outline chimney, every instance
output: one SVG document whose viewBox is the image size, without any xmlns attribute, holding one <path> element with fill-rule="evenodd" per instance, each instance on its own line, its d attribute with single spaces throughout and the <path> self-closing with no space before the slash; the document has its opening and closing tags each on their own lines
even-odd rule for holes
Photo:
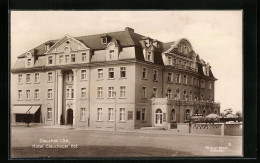
<svg viewBox="0 0 260 163">
<path fill-rule="evenodd" d="M 127 27 L 126 26 L 125 31 L 134 32 L 134 29 L 130 28 L 131 27 Z"/>
</svg>

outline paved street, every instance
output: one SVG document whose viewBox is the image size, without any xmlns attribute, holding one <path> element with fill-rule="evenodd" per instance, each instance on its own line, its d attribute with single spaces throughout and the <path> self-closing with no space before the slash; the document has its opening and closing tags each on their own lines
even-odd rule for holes
<svg viewBox="0 0 260 163">
<path fill-rule="evenodd" d="M 24 156 L 31 156 L 33 152 L 35 156 L 43 156 L 47 157 L 48 155 L 47 151 L 55 150 L 54 148 L 58 148 L 59 153 L 53 155 L 63 156 L 65 151 L 74 156 L 79 156 L 79 154 L 86 156 L 144 156 L 170 156 L 168 157 L 177 156 L 242 156 L 242 136 L 216 136 L 196 135 L 192 135 L 170 134 L 169 132 L 161 130 L 148 132 L 150 131 L 129 132 L 99 131 L 66 129 L 23 127 L 12 127 L 11 134 L 11 146 L 13 147 L 13 151 L 12 155 L 15 157 Z M 86 151 L 90 151 L 85 154 L 80 151 L 82 150 Z M 51 148 L 53 149 L 45 149 L 47 148 Z M 103 152 L 100 151 L 102 148 Z M 106 151 L 111 151 L 110 153 Z"/>
</svg>

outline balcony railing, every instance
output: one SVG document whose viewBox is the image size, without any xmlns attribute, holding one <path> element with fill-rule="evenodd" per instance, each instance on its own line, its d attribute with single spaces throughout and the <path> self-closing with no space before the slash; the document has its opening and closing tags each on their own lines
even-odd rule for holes
<svg viewBox="0 0 260 163">
<path fill-rule="evenodd" d="M 189 70 L 196 71 L 196 69 L 190 66 L 178 64 L 174 64 L 169 66 L 173 66 L 175 68 L 180 69 L 184 69 Z"/>
</svg>

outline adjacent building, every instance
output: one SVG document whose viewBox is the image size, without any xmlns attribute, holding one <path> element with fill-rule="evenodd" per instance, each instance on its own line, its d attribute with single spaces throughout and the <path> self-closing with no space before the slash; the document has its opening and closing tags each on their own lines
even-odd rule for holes
<svg viewBox="0 0 260 163">
<path fill-rule="evenodd" d="M 170 122 L 185 123 L 192 114 L 198 113 L 206 115 L 213 113 L 219 114 L 220 108 L 220 104 L 214 102 L 214 89 L 216 78 L 214 77 L 209 64 L 200 58 L 193 48 L 191 43 L 186 39 L 180 39 L 172 42 L 164 43 L 158 40 L 135 33 L 133 29 L 128 27 L 123 31 L 79 37 L 73 37 L 66 35 L 58 40 L 50 40 L 30 50 L 19 56 L 14 66 L 11 70 L 11 118 L 12 122 L 22 122 L 29 118 L 36 123 L 42 123 L 46 125 L 65 125 L 72 124 L 77 127 L 111 128 L 126 129 L 131 129 L 152 126 L 165 126 Z"/>
</svg>

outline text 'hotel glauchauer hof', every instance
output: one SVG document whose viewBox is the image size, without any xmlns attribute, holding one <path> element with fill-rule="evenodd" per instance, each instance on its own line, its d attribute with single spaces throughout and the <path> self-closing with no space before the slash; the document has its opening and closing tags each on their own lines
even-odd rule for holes
<svg viewBox="0 0 260 163">
<path fill-rule="evenodd" d="M 185 123 L 191 115 L 198 113 L 206 115 L 213 113 L 219 114 L 220 108 L 220 104 L 214 102 L 214 84 L 217 79 L 212 75 L 210 64 L 199 58 L 188 39 L 180 39 L 172 42 L 164 43 L 152 38 L 135 33 L 133 29 L 128 27 L 123 31 L 78 37 L 71 37 L 67 35 L 59 39 L 48 41 L 34 48 L 19 56 L 12 70 L 11 93 L 11 118 L 12 122 L 23 122 L 29 114 L 33 123 L 42 123 L 46 125 L 65 125 L 72 124 L 77 127 L 111 128 L 126 129 L 130 129 L 153 126 L 159 126 L 163 127 L 172 122 Z"/>
</svg>

